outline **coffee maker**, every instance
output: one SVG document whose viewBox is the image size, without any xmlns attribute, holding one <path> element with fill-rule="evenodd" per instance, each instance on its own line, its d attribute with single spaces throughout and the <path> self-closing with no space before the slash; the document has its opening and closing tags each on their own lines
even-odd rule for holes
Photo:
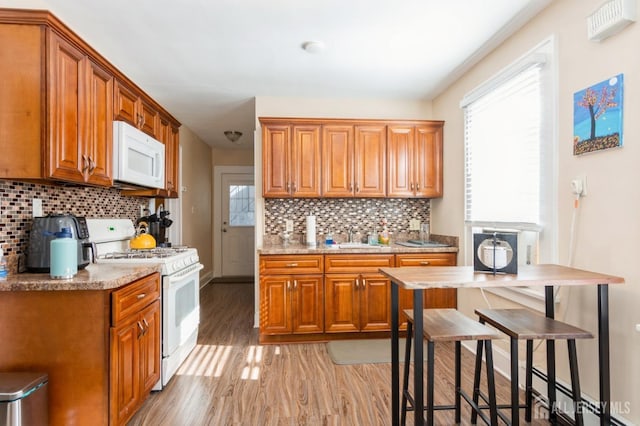
<svg viewBox="0 0 640 426">
<path fill-rule="evenodd" d="M 161 206 L 158 210 L 158 212 L 150 215 L 139 218 L 136 222 L 136 228 L 142 223 L 147 223 L 147 231 L 156 241 L 156 247 L 171 247 L 171 243 L 167 241 L 166 234 L 166 228 L 170 227 L 173 221 L 166 216 L 170 216 L 170 212 L 165 210 Z"/>
</svg>

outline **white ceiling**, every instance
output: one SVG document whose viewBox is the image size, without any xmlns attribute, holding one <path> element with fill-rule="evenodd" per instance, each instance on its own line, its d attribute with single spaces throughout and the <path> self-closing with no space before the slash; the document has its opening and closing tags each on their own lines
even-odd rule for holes
<svg viewBox="0 0 640 426">
<path fill-rule="evenodd" d="M 231 147 L 222 133 L 231 128 L 244 133 L 240 147 L 252 147 L 254 124 L 254 96 L 429 100 L 457 78 L 467 68 L 548 4 L 551 0 L 172 0 L 0 0 L 0 6 L 44 8 L 51 11 L 203 140 L 212 146 Z M 327 46 L 321 53 L 309 54 L 301 48 L 302 42 L 319 39 Z"/>
</svg>

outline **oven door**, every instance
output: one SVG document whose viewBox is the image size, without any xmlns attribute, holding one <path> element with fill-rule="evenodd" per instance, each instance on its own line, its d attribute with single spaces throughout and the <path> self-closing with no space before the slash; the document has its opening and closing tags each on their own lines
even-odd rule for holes
<svg viewBox="0 0 640 426">
<path fill-rule="evenodd" d="M 163 303 L 163 316 L 162 323 L 163 333 L 162 352 L 163 358 L 169 357 L 174 353 L 197 332 L 200 317 L 199 300 L 199 271 L 204 268 L 202 264 L 197 263 L 171 275 L 163 276 Z"/>
</svg>

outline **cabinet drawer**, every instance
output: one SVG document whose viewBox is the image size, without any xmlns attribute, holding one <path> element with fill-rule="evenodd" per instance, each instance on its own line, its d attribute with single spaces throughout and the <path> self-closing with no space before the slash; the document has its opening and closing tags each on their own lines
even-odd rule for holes
<svg viewBox="0 0 640 426">
<path fill-rule="evenodd" d="M 370 254 L 364 255 L 325 255 L 325 273 L 348 273 L 377 272 L 382 267 L 394 267 L 394 255 Z"/>
<path fill-rule="evenodd" d="M 456 253 L 415 253 L 413 254 L 400 254 L 396 255 L 396 266 L 400 267 L 409 266 L 456 266 Z"/>
<path fill-rule="evenodd" d="M 134 282 L 124 287 L 117 290 L 112 293 L 112 325 L 116 326 L 119 322 L 136 313 L 154 301 L 160 298 L 159 274 L 155 273 Z"/>
<path fill-rule="evenodd" d="M 323 255 L 265 255 L 260 257 L 260 275 L 266 274 L 270 275 L 275 274 L 298 274 L 319 273 L 323 272 Z"/>
</svg>

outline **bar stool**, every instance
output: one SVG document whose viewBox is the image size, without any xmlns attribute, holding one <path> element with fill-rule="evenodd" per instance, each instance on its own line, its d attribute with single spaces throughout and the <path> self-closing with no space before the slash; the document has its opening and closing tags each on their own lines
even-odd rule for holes
<svg viewBox="0 0 640 426">
<path fill-rule="evenodd" d="M 478 413 L 487 424 L 493 425 L 497 424 L 497 413 L 493 364 L 491 340 L 502 336 L 494 330 L 473 320 L 454 309 L 424 309 L 423 314 L 423 334 L 427 342 L 427 403 L 425 407 L 427 414 L 427 425 L 433 425 L 434 410 L 455 410 L 455 422 L 460 423 L 461 397 L 465 399 L 470 405 L 473 413 Z M 477 340 L 485 343 L 487 382 L 488 386 L 490 414 L 489 418 L 479 410 L 478 405 L 461 388 L 461 344 L 462 340 Z M 434 342 L 451 342 L 455 342 L 455 405 L 434 406 Z M 409 374 L 409 368 L 411 357 L 411 345 L 413 330 L 413 310 L 408 309 L 403 311 L 408 320 L 403 377 L 402 398 L 401 425 L 406 425 L 406 412 L 414 410 L 415 404 L 412 396 L 408 390 Z M 406 407 L 409 402 L 410 407 Z"/>
<path fill-rule="evenodd" d="M 572 396 L 575 406 L 575 419 L 576 425 L 583 425 L 583 418 L 579 405 L 581 399 L 575 339 L 594 338 L 591 333 L 573 326 L 532 312 L 526 309 L 478 309 L 474 311 L 479 317 L 480 323 L 490 325 L 510 336 L 511 378 L 511 404 L 497 408 L 511 408 L 511 425 L 519 425 L 519 409 L 525 408 L 525 420 L 530 423 L 532 414 L 532 385 L 533 339 L 550 340 L 567 339 L 572 392 Z M 526 340 L 526 365 L 525 404 L 520 406 L 519 399 L 518 372 L 518 340 Z M 483 396 L 478 389 L 481 373 L 481 359 L 476 355 L 473 401 L 477 404 L 478 398 Z M 549 406 L 551 412 L 556 403 L 555 396 L 555 388 L 549 394 Z M 482 352 L 482 342 L 478 341 L 478 353 Z M 472 423 L 475 423 L 476 415 L 472 412 Z"/>
</svg>

